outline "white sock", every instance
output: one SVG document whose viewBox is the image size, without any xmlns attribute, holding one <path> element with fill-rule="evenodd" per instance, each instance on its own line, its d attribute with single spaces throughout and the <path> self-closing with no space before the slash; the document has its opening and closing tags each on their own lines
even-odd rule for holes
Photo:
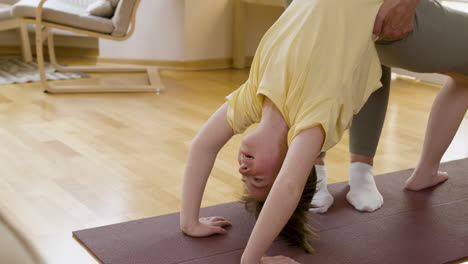
<svg viewBox="0 0 468 264">
<path fill-rule="evenodd" d="M 364 163 L 357 162 L 350 164 L 350 175 L 349 182 L 350 190 L 347 195 L 348 202 L 352 204 L 357 210 L 361 211 L 372 212 L 380 208 L 383 204 L 383 198 L 376 186 L 373 173 L 373 167 L 369 165 Z"/>
<path fill-rule="evenodd" d="M 328 191 L 326 178 L 327 174 L 326 167 L 323 165 L 315 165 L 316 174 L 318 183 L 317 184 L 317 189 L 311 203 L 315 207 L 308 210 L 317 213 L 323 213 L 327 212 L 331 205 L 333 204 L 334 200 L 333 196 Z"/>
</svg>

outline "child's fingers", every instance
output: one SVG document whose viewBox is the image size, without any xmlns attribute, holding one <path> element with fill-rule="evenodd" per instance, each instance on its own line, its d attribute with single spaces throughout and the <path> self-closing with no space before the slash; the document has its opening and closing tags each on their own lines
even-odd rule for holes
<svg viewBox="0 0 468 264">
<path fill-rule="evenodd" d="M 278 256 L 268 257 L 266 256 L 262 258 L 262 264 L 299 264 L 299 263 L 288 257 L 282 256 Z"/>
<path fill-rule="evenodd" d="M 221 227 L 230 226 L 231 224 L 231 222 L 227 221 L 215 221 L 217 222 L 213 222 L 212 225 L 214 226 Z"/>
<path fill-rule="evenodd" d="M 211 217 L 202 217 L 198 220 L 203 221 L 223 221 L 225 220 L 224 217 L 218 216 L 215 216 Z"/>
<path fill-rule="evenodd" d="M 214 233 L 217 234 L 226 234 L 227 232 L 226 230 L 220 227 L 213 227 L 211 228 Z"/>
</svg>

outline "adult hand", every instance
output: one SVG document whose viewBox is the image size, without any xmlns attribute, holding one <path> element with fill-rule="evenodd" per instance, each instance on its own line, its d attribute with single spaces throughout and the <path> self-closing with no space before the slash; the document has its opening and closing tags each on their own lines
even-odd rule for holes
<svg viewBox="0 0 468 264">
<path fill-rule="evenodd" d="M 263 264 L 301 264 L 288 257 L 283 256 L 279 256 L 269 257 L 265 256 L 264 258 L 263 256 L 260 263 Z"/>
<path fill-rule="evenodd" d="M 404 39 L 414 28 L 414 24 L 415 10 L 420 0 L 384 0 L 384 2 L 380 8 L 375 21 L 373 32 L 373 40 L 386 40 L 391 41 Z"/>
<path fill-rule="evenodd" d="M 204 237 L 213 235 L 218 234 L 226 234 L 227 232 L 223 227 L 229 226 L 232 224 L 228 221 L 227 221 L 222 217 L 217 216 L 215 217 L 203 217 L 199 219 L 199 222 L 191 226 L 187 227 L 182 230 L 185 234 L 194 237 Z"/>
</svg>

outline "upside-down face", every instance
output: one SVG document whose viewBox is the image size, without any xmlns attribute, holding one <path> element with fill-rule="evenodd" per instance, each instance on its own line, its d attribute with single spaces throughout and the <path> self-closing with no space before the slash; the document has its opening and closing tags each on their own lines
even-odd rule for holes
<svg viewBox="0 0 468 264">
<path fill-rule="evenodd" d="M 242 179 L 249 194 L 255 199 L 261 201 L 265 201 L 272 186 L 280 170 L 287 151 L 287 146 L 281 142 L 275 142 L 275 138 L 261 130 L 255 130 L 244 138 L 241 144 L 238 156 L 239 167 L 239 171 L 242 176 Z"/>
</svg>

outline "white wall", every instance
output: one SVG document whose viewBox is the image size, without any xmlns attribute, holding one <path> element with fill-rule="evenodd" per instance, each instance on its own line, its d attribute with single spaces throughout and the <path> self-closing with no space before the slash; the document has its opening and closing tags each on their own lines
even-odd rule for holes
<svg viewBox="0 0 468 264">
<path fill-rule="evenodd" d="M 185 43 L 186 51 L 185 60 L 197 60 L 223 58 L 232 58 L 233 1 L 229 0 L 185 0 Z M 282 8 L 253 5 L 249 5 L 247 9 L 246 34 L 246 42 L 247 55 L 253 55 L 261 38 L 266 31 L 282 13 Z"/>
<path fill-rule="evenodd" d="M 101 57 L 108 58 L 140 59 L 157 60 L 184 60 L 185 55 L 184 44 L 184 23 L 185 19 L 184 8 L 184 0 L 146 0 L 141 2 L 139 9 L 137 13 L 136 29 L 133 36 L 129 39 L 123 42 L 119 42 L 104 40 L 100 40 L 99 51 Z"/>
<path fill-rule="evenodd" d="M 187 61 L 232 58 L 233 0 L 142 0 L 137 15 L 136 31 L 130 39 L 122 42 L 99 40 L 99 52 L 101 58 L 137 59 L 179 61 Z M 252 56 L 260 39 L 264 33 L 282 12 L 282 8 L 249 5 L 247 12 L 246 46 L 248 55 Z M 66 41 L 66 37 L 62 42 L 59 36 L 56 45 L 65 46 L 95 48 L 98 47 L 87 39 L 73 38 L 73 41 Z M 0 32 L 0 45 L 8 46 L 19 45 L 19 38 L 16 32 Z M 63 0 L 85 5 L 96 0 Z"/>
<path fill-rule="evenodd" d="M 137 15 L 137 29 L 134 35 L 128 40 L 124 42 L 115 42 L 104 40 L 100 41 L 100 56 L 104 58 L 123 58 L 156 60 L 187 61 L 213 59 L 222 59 L 232 57 L 232 46 L 233 0 L 152 0 L 142 2 Z M 282 8 L 249 5 L 247 13 L 247 55 L 253 55 L 261 37 L 282 12 Z"/>
<path fill-rule="evenodd" d="M 99 44 L 100 56 L 106 58 L 143 59 L 154 60 L 183 61 L 232 58 L 232 25 L 233 19 L 232 10 L 233 0 L 142 0 L 137 16 L 137 26 L 135 34 L 128 41 L 120 42 L 101 40 Z M 259 41 L 264 33 L 282 12 L 282 8 L 252 5 L 248 5 L 247 12 L 247 19 L 246 42 L 247 55 L 253 55 Z M 12 45 L 19 44 L 17 34 L 13 32 L 0 32 L 0 45 Z M 96 0 L 65 0 L 70 1 L 88 3 Z M 76 42 L 79 47 L 80 42 Z"/>
<path fill-rule="evenodd" d="M 184 33 L 185 37 L 184 41 L 186 53 L 183 60 L 196 60 L 207 59 L 226 58 L 232 56 L 232 46 L 231 42 L 232 28 L 232 1 L 228 0 L 185 0 L 185 26 Z"/>
</svg>

